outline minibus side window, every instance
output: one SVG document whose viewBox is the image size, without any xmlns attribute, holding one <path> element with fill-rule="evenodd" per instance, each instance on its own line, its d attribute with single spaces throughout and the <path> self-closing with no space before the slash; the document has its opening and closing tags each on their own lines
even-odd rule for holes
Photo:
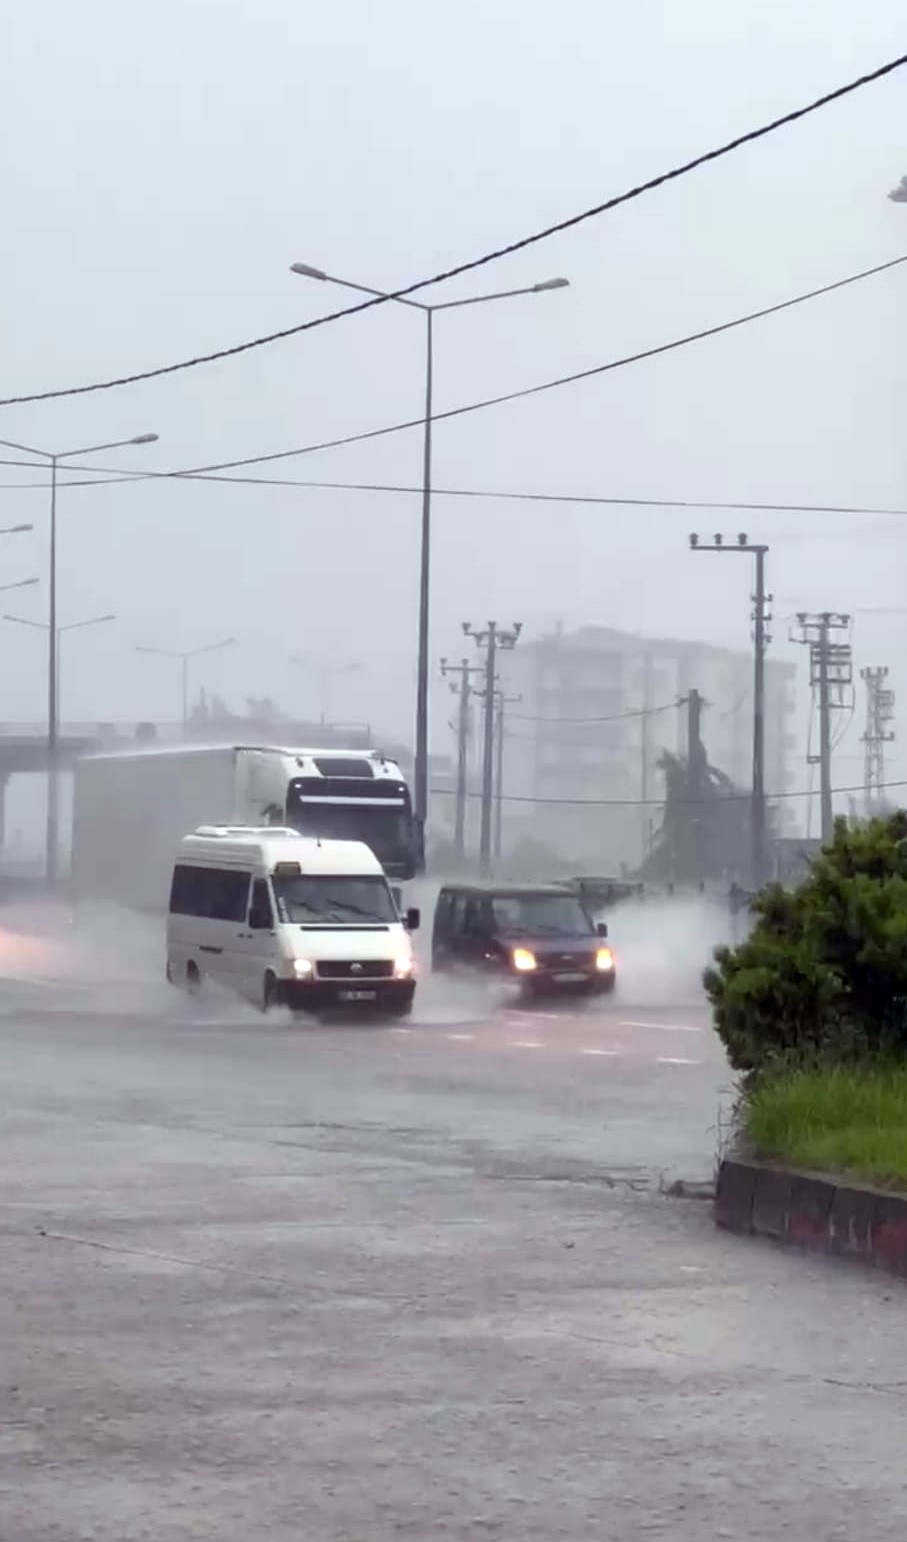
<svg viewBox="0 0 907 1542">
<path fill-rule="evenodd" d="M 245 922 L 250 886 L 250 874 L 230 870 L 222 870 L 179 864 L 174 870 L 170 902 L 171 913 L 215 920 Z"/>
<path fill-rule="evenodd" d="M 197 889 L 197 878 L 199 869 L 178 863 L 174 869 L 171 890 L 169 909 L 172 914 L 193 915 L 197 913 L 196 899 Z"/>
<path fill-rule="evenodd" d="M 203 892 L 204 908 L 200 913 L 212 919 L 243 923 L 246 918 L 251 875 L 233 870 L 209 870 L 206 874 L 206 881 Z"/>
<path fill-rule="evenodd" d="M 274 926 L 273 913 L 267 880 L 255 879 L 252 885 L 251 903 L 249 909 L 248 924 L 254 930 L 273 930 Z"/>
</svg>

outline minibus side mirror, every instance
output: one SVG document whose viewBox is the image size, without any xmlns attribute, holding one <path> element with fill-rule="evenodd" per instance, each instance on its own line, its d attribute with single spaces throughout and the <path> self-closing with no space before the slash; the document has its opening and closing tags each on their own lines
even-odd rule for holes
<svg viewBox="0 0 907 1542">
<path fill-rule="evenodd" d="M 607 938 L 608 934 L 608 928 L 607 923 L 600 921 L 596 925 L 596 934 L 602 938 Z"/>
<path fill-rule="evenodd" d="M 419 930 L 421 919 L 419 908 L 412 907 L 407 910 L 405 917 L 405 924 L 408 931 L 413 932 Z"/>
</svg>

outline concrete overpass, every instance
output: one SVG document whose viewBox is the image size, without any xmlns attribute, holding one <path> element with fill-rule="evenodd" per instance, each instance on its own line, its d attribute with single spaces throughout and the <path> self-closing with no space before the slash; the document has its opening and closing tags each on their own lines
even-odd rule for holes
<svg viewBox="0 0 907 1542">
<path fill-rule="evenodd" d="M 61 764 L 68 765 L 82 754 L 103 749 L 124 749 L 128 746 L 150 742 L 173 743 L 181 738 L 181 726 L 176 724 L 120 724 L 83 722 L 60 725 L 58 751 Z M 11 775 L 40 773 L 47 771 L 47 726 L 41 723 L 0 723 L 0 780 L 6 781 Z"/>
<path fill-rule="evenodd" d="M 182 726 L 177 724 L 122 724 L 82 722 L 60 725 L 58 751 L 61 767 L 68 768 L 80 755 L 104 749 L 123 749 L 144 743 L 175 743 L 182 737 Z M 0 852 L 6 843 L 6 793 L 10 778 L 17 775 L 40 775 L 47 772 L 48 760 L 46 723 L 24 722 L 0 722 Z"/>
</svg>

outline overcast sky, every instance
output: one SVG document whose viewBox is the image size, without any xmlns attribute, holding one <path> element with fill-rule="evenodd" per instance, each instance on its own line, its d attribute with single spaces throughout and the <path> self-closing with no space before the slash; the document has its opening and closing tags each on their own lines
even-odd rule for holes
<svg viewBox="0 0 907 1542">
<path fill-rule="evenodd" d="M 208 352 L 340 307 L 344 293 L 288 273 L 296 259 L 376 287 L 408 283 L 564 218 L 903 52 L 907 34 L 898 0 L 621 0 L 432 0 L 162 0 L 143 8 L 105 0 L 33 0 L 6 10 L 0 66 L 5 235 L 0 396 L 81 384 Z M 193 647 L 235 632 L 239 646 L 207 662 L 198 678 L 236 700 L 267 693 L 300 712 L 318 708 L 315 680 L 287 662 L 293 652 L 362 662 L 362 673 L 336 683 L 332 711 L 411 737 L 418 504 L 417 496 L 160 482 L 64 492 L 60 512 L 60 622 L 116 611 L 118 623 L 68 639 L 64 667 L 65 718 L 175 717 L 179 701 L 175 668 L 132 651 L 135 644 Z M 903 72 L 666 189 L 443 288 L 450 298 L 565 275 L 571 288 L 437 318 L 437 410 L 569 373 L 723 320 L 907 252 L 907 210 L 884 196 L 907 169 Z M 907 508 L 904 366 L 907 269 L 612 375 L 437 426 L 437 486 L 616 496 L 851 503 Z M 564 507 L 437 498 L 433 632 L 435 657 L 459 649 L 459 621 L 494 616 L 538 627 L 598 623 L 747 644 L 748 563 L 687 555 L 687 531 L 743 528 L 770 541 L 775 609 L 907 606 L 907 520 Z M 161 443 L 101 461 L 163 470 L 276 451 L 416 416 L 422 407 L 423 331 L 417 314 L 391 306 L 216 364 L 98 395 L 0 410 L 0 436 L 57 450 L 157 430 Z M 419 430 L 279 464 L 278 475 L 418 484 Z M 9 625 L 0 716 L 39 719 L 44 708 L 42 637 Z M 47 501 L 42 491 L 6 491 L 3 524 L 33 517 L 37 533 L 3 541 L 6 581 L 45 571 Z M 907 704 L 907 618 L 861 616 L 853 633 L 859 663 L 889 663 Z M 46 616 L 44 587 L 3 598 L 24 617 Z M 442 748 L 447 694 L 437 693 L 436 730 Z M 776 653 L 793 656 L 779 622 Z"/>
</svg>

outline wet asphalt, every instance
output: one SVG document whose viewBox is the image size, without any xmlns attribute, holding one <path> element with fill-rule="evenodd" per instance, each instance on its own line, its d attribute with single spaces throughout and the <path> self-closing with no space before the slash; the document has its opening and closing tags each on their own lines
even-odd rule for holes
<svg viewBox="0 0 907 1542">
<path fill-rule="evenodd" d="M 409 1024 L 305 1026 L 210 997 L 194 1011 L 164 988 L 149 958 L 117 973 L 73 937 L 69 956 L 11 942 L 0 960 L 0 1312 L 5 1418 L 0 1457 L 0 1537 L 17 1542 L 139 1542 L 470 1538 L 581 1542 L 594 1538 L 901 1539 L 907 1522 L 902 1456 L 907 1440 L 907 1293 L 885 1278 L 716 1233 L 705 1202 L 666 1197 L 672 1179 L 707 1180 L 730 1101 L 730 1079 L 694 991 L 648 1001 L 640 982 L 600 1008 L 526 1008 L 499 995 L 427 986 Z"/>
</svg>

